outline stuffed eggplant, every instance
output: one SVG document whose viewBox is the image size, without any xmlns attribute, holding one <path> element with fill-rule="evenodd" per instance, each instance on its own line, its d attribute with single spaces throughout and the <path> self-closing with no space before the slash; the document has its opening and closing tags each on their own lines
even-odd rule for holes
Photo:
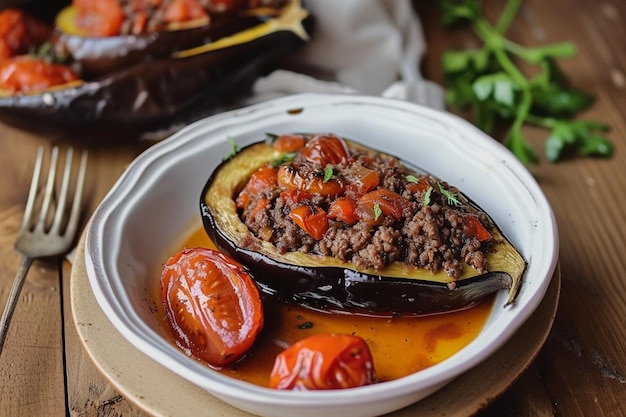
<svg viewBox="0 0 626 417">
<path fill-rule="evenodd" d="M 150 34 L 134 36 L 144 49 L 134 51 L 124 50 L 128 37 L 110 37 L 107 41 L 129 55 L 121 61 L 112 56 L 110 63 L 113 71 L 93 79 L 81 76 L 81 65 L 107 67 L 105 53 L 101 61 L 86 58 L 83 64 L 76 66 L 79 76 L 64 84 L 55 85 L 47 89 L 24 93 L 0 91 L 0 119 L 27 128 L 33 128 L 33 120 L 40 126 L 73 126 L 77 131 L 84 128 L 88 132 L 122 132 L 133 135 L 146 130 L 167 126 L 175 117 L 231 100 L 246 93 L 254 80 L 259 74 L 274 67 L 279 59 L 303 44 L 308 38 L 309 13 L 301 7 L 300 0 L 287 0 L 279 10 L 265 9 L 268 14 L 257 13 L 253 16 L 242 17 L 240 21 L 227 29 L 225 23 L 217 24 L 202 35 L 198 35 L 204 28 L 189 29 L 167 34 L 161 33 L 156 41 L 151 43 Z M 187 49 L 178 48 L 185 37 Z M 152 50 L 165 51 L 163 57 Z M 83 39 L 87 42 L 100 43 L 94 39 Z M 71 43 L 72 39 L 66 39 L 65 48 Z M 79 63 L 74 56 L 70 62 Z M 200 42 L 200 37 L 209 42 Z"/>
<path fill-rule="evenodd" d="M 125 4 L 119 0 L 101 0 L 93 2 L 76 1 L 62 9 L 55 18 L 55 31 L 53 41 L 55 54 L 74 64 L 84 77 L 91 78 L 98 77 L 135 64 L 169 56 L 176 52 L 213 42 L 217 40 L 249 29 L 278 16 L 286 4 L 286 0 L 272 0 L 270 6 L 254 7 L 235 1 L 226 2 L 230 7 L 214 12 L 202 6 L 200 2 L 193 2 L 199 10 L 195 14 L 192 7 L 185 7 L 186 13 L 177 12 L 179 7 L 176 1 L 132 2 Z M 102 8 L 117 9 L 117 13 L 109 11 L 107 15 L 102 16 Z M 106 25 L 100 21 L 106 18 L 112 21 Z M 97 14 L 97 19 L 89 17 Z"/>
<path fill-rule="evenodd" d="M 518 293 L 526 266 L 525 260 L 487 215 L 455 187 L 428 174 L 412 168 L 393 157 L 331 134 L 309 134 L 305 135 L 283 135 L 251 145 L 237 152 L 218 167 L 207 181 L 200 200 L 201 213 L 205 230 L 217 246 L 248 267 L 260 287 L 266 294 L 315 309 L 381 316 L 434 314 L 466 308 L 501 290 L 508 290 L 507 305 L 512 304 Z"/>
</svg>

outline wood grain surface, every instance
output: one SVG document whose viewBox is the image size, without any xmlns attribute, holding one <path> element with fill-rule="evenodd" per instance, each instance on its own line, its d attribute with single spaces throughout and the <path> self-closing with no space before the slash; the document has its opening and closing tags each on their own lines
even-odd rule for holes
<svg viewBox="0 0 626 417">
<path fill-rule="evenodd" d="M 626 171 L 626 43 L 626 2 L 619 0 L 526 0 L 508 35 L 523 45 L 536 45 L 560 41 L 573 41 L 579 51 L 574 59 L 559 62 L 572 84 L 596 95 L 597 102 L 583 117 L 608 123 L 612 129 L 609 135 L 617 150 L 611 159 L 575 158 L 552 164 L 544 161 L 530 168 L 552 205 L 559 226 L 562 281 L 560 305 L 553 329 L 538 357 L 514 385 L 481 413 L 480 417 L 563 416 L 626 416 Z M 59 260 L 34 263 L 24 287 L 0 361 L 0 416 L 122 416 L 137 417 L 145 415 L 129 401 L 117 393 L 96 370 L 77 337 L 69 304 L 70 263 Z M 148 146 L 148 142 L 119 142 L 112 138 L 95 146 L 90 137 L 79 137 L 70 131 L 38 134 L 0 124 L 0 304 L 4 304 L 21 257 L 13 249 L 25 201 L 37 147 L 57 144 L 88 148 L 90 161 L 84 222 L 132 159 Z M 425 77 L 441 83 L 440 55 L 445 48 L 473 45 L 474 40 L 466 29 L 442 30 L 433 1 L 416 1 L 415 6 L 423 25 L 428 47 L 423 67 Z M 545 138 L 545 131 L 527 128 L 525 135 L 540 150 Z M 484 4 L 490 15 L 496 15 L 503 2 L 486 0 Z"/>
</svg>

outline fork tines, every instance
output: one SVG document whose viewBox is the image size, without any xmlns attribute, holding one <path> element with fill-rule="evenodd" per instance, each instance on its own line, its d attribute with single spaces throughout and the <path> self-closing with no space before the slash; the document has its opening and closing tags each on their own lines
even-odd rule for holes
<svg viewBox="0 0 626 417">
<path fill-rule="evenodd" d="M 71 209 L 68 216 L 66 208 L 73 168 L 73 157 L 74 151 L 71 147 L 67 149 L 64 168 L 58 193 L 56 191 L 57 180 L 56 175 L 59 156 L 59 149 L 56 145 L 52 148 L 45 187 L 42 198 L 39 182 L 44 163 L 44 149 L 42 145 L 38 150 L 30 189 L 27 201 L 21 228 L 36 230 L 42 232 L 47 230 L 50 234 L 59 234 L 65 236 L 74 236 L 78 225 L 87 164 L 87 151 L 83 151 L 78 172 L 75 183 Z M 35 219 L 35 204 L 41 200 L 41 207 L 38 217 Z M 54 211 L 54 217 L 50 219 L 50 208 L 53 203 L 57 205 Z M 60 231 L 64 225 L 66 226 L 64 231 Z"/>
</svg>

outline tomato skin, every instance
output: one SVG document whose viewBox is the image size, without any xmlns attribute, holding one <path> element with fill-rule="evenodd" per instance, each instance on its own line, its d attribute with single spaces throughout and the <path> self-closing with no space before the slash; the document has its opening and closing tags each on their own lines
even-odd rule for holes
<svg viewBox="0 0 626 417">
<path fill-rule="evenodd" d="M 328 134 L 330 135 L 320 135 L 310 139 L 300 151 L 300 153 L 304 159 L 310 162 L 318 164 L 324 167 L 328 165 L 336 165 L 350 162 L 350 154 L 347 145 L 340 137 Z"/>
<path fill-rule="evenodd" d="M 291 210 L 290 216 L 295 223 L 303 230 L 313 237 L 314 239 L 319 240 L 324 236 L 329 226 L 328 217 L 325 211 L 317 206 L 313 208 L 308 205 L 300 205 Z"/>
<path fill-rule="evenodd" d="M 377 189 L 367 193 L 357 201 L 357 205 L 356 212 L 360 219 L 371 224 L 379 224 L 382 220 L 382 215 L 391 216 L 396 220 L 401 220 L 404 208 L 408 202 L 405 198 L 396 193 L 386 189 Z M 381 216 L 377 217 L 375 213 L 375 206 L 379 207 L 381 211 Z"/>
<path fill-rule="evenodd" d="M 0 61 L 0 89 L 12 93 L 27 93 L 45 90 L 52 86 L 65 84 L 80 79 L 77 75 L 67 67 L 62 65 L 49 63 L 49 62 L 27 56 L 20 56 Z"/>
<path fill-rule="evenodd" d="M 373 360 L 367 343 L 361 338 L 357 336 L 344 334 L 319 334 L 300 340 L 277 356 L 270 376 L 269 387 L 282 390 L 322 390 L 351 388 L 371 384 L 376 382 Z"/>
<path fill-rule="evenodd" d="M 241 358 L 253 344 L 262 329 L 264 316 L 260 295 L 252 278 L 240 264 L 218 251 L 205 248 L 182 249 L 170 258 L 164 267 L 161 277 L 161 299 L 175 342 L 189 355 L 201 360 L 214 367 L 220 367 Z"/>
<path fill-rule="evenodd" d="M 380 178 L 377 172 L 361 166 L 355 166 L 349 171 L 349 175 L 345 176 L 345 182 L 347 183 L 345 190 L 346 195 L 356 200 L 358 199 L 368 192 L 376 188 L 380 182 Z"/>
</svg>

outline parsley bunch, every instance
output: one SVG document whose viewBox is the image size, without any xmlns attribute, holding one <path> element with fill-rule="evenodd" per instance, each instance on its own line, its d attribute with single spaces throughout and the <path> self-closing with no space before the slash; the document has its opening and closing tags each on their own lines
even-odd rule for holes
<svg viewBox="0 0 626 417">
<path fill-rule="evenodd" d="M 511 41 L 505 35 L 521 5 L 521 0 L 508 0 L 494 25 L 482 15 L 480 0 L 440 0 L 443 24 L 449 26 L 460 23 L 469 23 L 482 44 L 479 49 L 449 50 L 444 53 L 442 64 L 448 104 L 459 109 L 470 109 L 477 126 L 486 132 L 491 133 L 497 121 L 508 122 L 508 131 L 503 143 L 525 164 L 538 163 L 539 159 L 534 148 L 522 135 L 522 126 L 528 124 L 547 129 L 549 133 L 544 145 L 545 158 L 553 162 L 562 157 L 566 151 L 576 152 L 580 155 L 609 156 L 613 154 L 613 144 L 601 134 L 609 130 L 608 126 L 601 122 L 585 120 L 573 120 L 575 115 L 592 104 L 593 98 L 588 94 L 571 87 L 555 61 L 560 58 L 572 58 L 576 53 L 575 45 L 567 42 L 534 47 L 526 47 Z M 521 64 L 537 70 L 533 76 L 527 76 L 521 68 Z"/>
</svg>

